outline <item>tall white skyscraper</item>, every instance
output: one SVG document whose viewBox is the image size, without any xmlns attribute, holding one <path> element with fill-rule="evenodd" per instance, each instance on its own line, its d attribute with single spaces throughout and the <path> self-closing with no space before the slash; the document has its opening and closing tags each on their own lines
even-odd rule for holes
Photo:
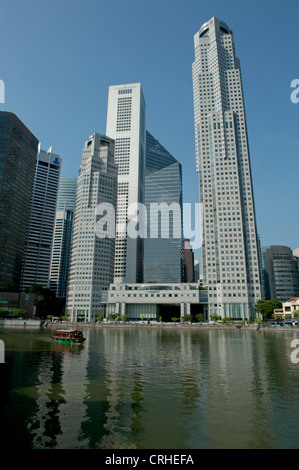
<svg viewBox="0 0 299 470">
<path fill-rule="evenodd" d="M 82 161 L 77 182 L 77 189 L 75 213 L 72 242 L 70 270 L 66 306 L 66 313 L 74 321 L 85 321 L 94 322 L 97 316 L 104 313 L 104 302 L 106 301 L 109 284 L 113 282 L 114 256 L 114 249 L 115 241 L 114 237 L 101 237 L 96 233 L 97 223 L 100 218 L 96 209 L 103 203 L 108 204 L 114 209 L 116 205 L 117 191 L 117 166 L 114 162 L 114 141 L 106 136 L 95 133 L 86 142 L 83 150 Z"/>
<path fill-rule="evenodd" d="M 128 283 L 143 282 L 143 240 L 139 237 L 127 237 L 126 224 L 135 217 L 131 204 L 144 203 L 144 176 L 146 139 L 145 132 L 145 101 L 140 83 L 129 84 L 109 87 L 106 134 L 115 140 L 115 162 L 118 166 L 118 186 L 116 226 L 115 253 L 114 283 Z"/>
<path fill-rule="evenodd" d="M 40 284 L 47 289 L 49 282 L 51 255 L 55 218 L 57 198 L 61 164 L 61 159 L 59 155 L 52 153 L 52 147 L 47 151 L 39 149 L 37 161 L 33 191 L 32 196 L 31 209 L 23 265 L 21 284 L 21 291 L 33 285 Z"/>
<path fill-rule="evenodd" d="M 240 65 L 239 59 L 235 56 L 235 50 L 233 33 L 226 24 L 213 17 L 194 35 L 195 59 L 193 66 L 194 116 L 195 124 L 195 140 L 200 199 L 203 206 L 202 235 L 202 266 L 204 282 L 209 288 L 209 313 L 237 319 L 254 316 L 254 305 L 261 296 L 261 280 L 259 242 L 257 234 L 248 142 Z"/>
</svg>

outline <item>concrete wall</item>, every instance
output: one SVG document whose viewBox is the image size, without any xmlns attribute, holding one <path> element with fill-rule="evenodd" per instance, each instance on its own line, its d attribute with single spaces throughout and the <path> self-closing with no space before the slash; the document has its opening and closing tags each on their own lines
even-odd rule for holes
<svg viewBox="0 0 299 470">
<path fill-rule="evenodd" d="M 42 321 L 40 320 L 36 320 L 26 319 L 20 320 L 15 319 L 7 320 L 1 320 L 0 318 L 0 326 L 16 326 L 33 327 L 37 327 L 41 326 Z"/>
</svg>

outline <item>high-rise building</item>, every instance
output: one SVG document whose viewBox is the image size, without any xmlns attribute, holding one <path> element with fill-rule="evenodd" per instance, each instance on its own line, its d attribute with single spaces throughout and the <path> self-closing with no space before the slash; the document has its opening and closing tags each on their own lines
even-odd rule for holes
<svg viewBox="0 0 299 470">
<path fill-rule="evenodd" d="M 202 261 L 203 281 L 209 290 L 209 313 L 237 319 L 255 317 L 254 306 L 257 300 L 261 298 L 261 275 L 259 243 L 257 232 L 244 102 L 239 58 L 236 57 L 233 33 L 225 23 L 213 17 L 199 29 L 194 36 L 195 58 L 193 65 L 194 118 L 195 124 L 195 141 L 200 200 L 202 204 Z"/>
<path fill-rule="evenodd" d="M 49 286 L 50 268 L 52 245 L 54 230 L 57 199 L 61 162 L 60 156 L 52 153 L 52 146 L 47 152 L 39 148 L 31 204 L 31 208 L 27 234 L 27 238 L 23 263 L 21 285 L 21 291 L 33 285 L 38 284 L 46 288 Z"/>
<path fill-rule="evenodd" d="M 103 315 L 108 293 L 109 284 L 113 282 L 115 243 L 114 233 L 108 231 L 104 237 L 97 233 L 97 224 L 101 217 L 98 211 L 102 204 L 115 210 L 117 195 L 117 166 L 114 162 L 114 140 L 95 132 L 86 142 L 83 150 L 82 161 L 77 182 L 77 192 L 71 254 L 71 261 L 66 306 L 66 312 L 72 320 L 76 321 L 80 320 L 94 322 L 98 315 Z M 113 224 L 113 232 L 115 228 L 115 217 L 106 225 Z"/>
<path fill-rule="evenodd" d="M 184 281 L 183 231 L 182 179 L 182 171 L 181 164 L 146 130 L 146 158 L 145 181 L 145 197 L 144 201 L 147 213 L 147 236 L 144 240 L 144 282 L 152 283 L 165 282 L 179 283 Z M 153 204 L 162 209 L 157 218 L 154 217 Z M 168 236 L 163 237 L 162 224 L 167 224 Z M 158 233 L 152 233 L 153 227 Z M 164 217 L 162 214 L 165 209 Z"/>
<path fill-rule="evenodd" d="M 299 282 L 298 259 L 289 247 L 277 245 L 272 245 L 274 246 L 262 247 L 263 268 L 265 291 L 265 298 L 284 302 L 293 297 L 299 297 Z"/>
<path fill-rule="evenodd" d="M 38 148 L 38 140 L 20 120 L 17 116 L 10 112 L 0 111 L 0 128 L 1 132 L 0 149 L 0 289 L 4 290 L 19 289 L 29 216 L 37 156 Z"/>
<path fill-rule="evenodd" d="M 74 211 L 76 203 L 76 193 L 77 183 L 75 178 L 72 178 L 61 175 L 59 183 L 58 197 L 57 202 L 57 211 L 70 210 Z"/>
<path fill-rule="evenodd" d="M 189 239 L 184 239 L 184 256 L 185 276 L 185 282 L 190 283 L 194 282 L 194 253 Z"/>
<path fill-rule="evenodd" d="M 200 269 L 199 260 L 196 260 L 195 258 L 194 263 L 194 282 L 198 282 L 199 284 L 200 278 Z"/>
<path fill-rule="evenodd" d="M 136 218 L 136 204 L 144 202 L 144 173 L 146 140 L 145 131 L 145 103 L 140 83 L 129 84 L 109 87 L 106 134 L 115 140 L 115 161 L 118 166 L 118 185 L 116 227 L 114 283 L 128 282 L 130 283 L 143 282 L 143 237 L 127 236 L 127 224 Z"/>
<path fill-rule="evenodd" d="M 73 224 L 75 208 L 77 183 L 75 179 L 63 176 L 61 175 L 59 185 L 58 198 L 54 233 L 51 259 L 50 278 L 50 289 L 55 290 L 57 297 L 66 297 L 70 263 L 71 244 L 73 229 Z"/>
</svg>

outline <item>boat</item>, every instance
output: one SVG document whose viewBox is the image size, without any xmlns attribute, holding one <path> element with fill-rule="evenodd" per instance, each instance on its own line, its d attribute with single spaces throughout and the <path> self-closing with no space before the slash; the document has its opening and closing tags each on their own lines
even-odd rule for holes
<svg viewBox="0 0 299 470">
<path fill-rule="evenodd" d="M 63 343 L 80 344 L 84 343 L 85 339 L 81 330 L 56 330 L 54 334 L 50 337 L 55 341 L 61 342 Z"/>
</svg>

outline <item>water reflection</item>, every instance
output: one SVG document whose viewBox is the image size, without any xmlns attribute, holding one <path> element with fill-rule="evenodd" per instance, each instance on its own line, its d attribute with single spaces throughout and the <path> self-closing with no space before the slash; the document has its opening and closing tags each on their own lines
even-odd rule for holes
<svg viewBox="0 0 299 470">
<path fill-rule="evenodd" d="M 291 340 L 299 335 L 296 331 L 276 332 L 240 330 L 154 329 L 149 328 L 87 329 L 83 333 L 87 338 L 84 345 L 71 347 L 53 343 L 47 330 L 32 331 L 24 333 L 0 330 L 1 340 L 5 335 L 6 365 L 0 369 L 1 379 L 1 420 L 6 426 L 6 444 L 12 446 L 11 433 L 17 433 L 21 447 L 44 448 L 153 449 L 238 448 L 297 448 L 299 408 L 296 402 L 298 386 L 298 364 L 291 364 Z"/>
</svg>

